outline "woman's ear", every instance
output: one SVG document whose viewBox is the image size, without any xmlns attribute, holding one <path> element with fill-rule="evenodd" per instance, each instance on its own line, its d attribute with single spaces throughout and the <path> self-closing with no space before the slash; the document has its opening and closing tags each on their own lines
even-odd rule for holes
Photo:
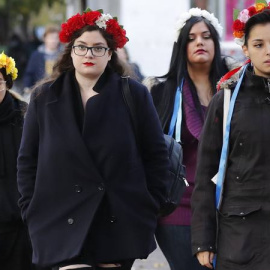
<svg viewBox="0 0 270 270">
<path fill-rule="evenodd" d="M 248 49 L 246 45 L 243 45 L 242 48 L 243 52 L 247 58 L 249 58 L 249 54 Z"/>
</svg>

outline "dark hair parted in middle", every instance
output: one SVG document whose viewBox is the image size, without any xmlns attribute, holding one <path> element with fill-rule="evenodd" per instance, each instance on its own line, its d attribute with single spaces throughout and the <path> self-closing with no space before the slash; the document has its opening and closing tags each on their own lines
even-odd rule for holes
<svg viewBox="0 0 270 270">
<path fill-rule="evenodd" d="M 228 71 L 222 61 L 219 40 L 219 36 L 215 28 L 208 20 L 203 17 L 199 16 L 192 16 L 186 23 L 184 27 L 183 27 L 177 40 L 174 44 L 171 58 L 169 71 L 164 75 L 159 77 L 166 80 L 166 81 L 162 95 L 162 102 L 158 106 L 158 110 L 160 119 L 163 126 L 167 126 L 170 119 L 173 108 L 176 89 L 180 85 L 181 81 L 180 80 L 184 77 L 188 79 L 191 86 L 191 90 L 195 103 L 195 105 L 199 112 L 201 112 L 199 98 L 198 98 L 195 86 L 189 76 L 187 69 L 187 48 L 189 41 L 189 34 L 191 29 L 195 24 L 200 22 L 204 22 L 208 28 L 212 39 L 214 43 L 214 48 L 215 52 L 214 57 L 209 75 L 209 80 L 211 84 L 211 91 L 213 95 L 216 91 L 216 85 L 221 76 Z"/>
</svg>

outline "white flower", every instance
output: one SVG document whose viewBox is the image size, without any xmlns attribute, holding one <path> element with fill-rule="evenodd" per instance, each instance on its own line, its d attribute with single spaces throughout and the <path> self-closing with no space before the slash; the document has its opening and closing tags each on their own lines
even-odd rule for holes
<svg viewBox="0 0 270 270">
<path fill-rule="evenodd" d="M 100 19 L 96 20 L 95 24 L 100 28 L 102 28 L 106 29 L 106 22 L 111 19 L 113 19 L 113 17 L 109 14 L 103 14 L 98 18 Z"/>
<path fill-rule="evenodd" d="M 176 42 L 180 34 L 181 30 L 185 25 L 187 20 L 189 20 L 192 16 L 199 17 L 203 17 L 207 19 L 214 27 L 218 33 L 220 37 L 222 36 L 223 28 L 219 23 L 218 19 L 215 17 L 213 13 L 211 14 L 207 11 L 206 10 L 202 10 L 199 8 L 191 8 L 189 11 L 182 14 L 181 15 L 179 20 L 177 21 L 176 26 L 176 36 L 175 40 Z"/>
<path fill-rule="evenodd" d="M 189 12 L 191 15 L 192 16 L 198 16 L 196 17 L 202 16 L 202 10 L 199 8 L 191 8 L 189 11 Z"/>
<path fill-rule="evenodd" d="M 246 23 L 249 18 L 250 18 L 249 13 L 250 12 L 246 9 L 243 10 L 239 13 L 238 18 L 241 22 Z"/>
<path fill-rule="evenodd" d="M 234 38 L 235 43 L 241 46 L 242 47 L 244 45 L 245 41 L 245 36 L 241 37 L 243 38 Z"/>
</svg>

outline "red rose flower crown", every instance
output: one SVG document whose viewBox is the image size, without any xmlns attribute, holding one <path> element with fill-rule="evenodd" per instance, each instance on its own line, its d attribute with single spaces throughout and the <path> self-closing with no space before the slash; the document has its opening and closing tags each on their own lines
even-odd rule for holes
<svg viewBox="0 0 270 270">
<path fill-rule="evenodd" d="M 87 25 L 96 25 L 100 28 L 104 29 L 108 34 L 112 35 L 112 36 L 116 43 L 116 48 L 122 48 L 126 43 L 129 39 L 126 36 L 126 32 L 123 28 L 123 26 L 119 25 L 117 18 L 113 17 L 109 14 L 103 14 L 103 10 L 93 11 L 89 8 L 81 14 L 77 14 L 68 19 L 66 22 L 61 25 L 61 30 L 59 34 L 59 38 L 62 43 L 67 43 L 71 41 L 71 37 L 74 32 L 82 28 Z"/>
<path fill-rule="evenodd" d="M 270 2 L 269 4 L 264 0 L 256 0 L 255 4 L 241 11 L 237 10 L 239 9 L 234 9 L 234 13 L 233 16 L 234 20 L 233 25 L 233 35 L 235 38 L 235 42 L 239 45 L 243 46 L 245 41 L 245 25 L 249 18 L 267 9 L 270 9 Z"/>
</svg>

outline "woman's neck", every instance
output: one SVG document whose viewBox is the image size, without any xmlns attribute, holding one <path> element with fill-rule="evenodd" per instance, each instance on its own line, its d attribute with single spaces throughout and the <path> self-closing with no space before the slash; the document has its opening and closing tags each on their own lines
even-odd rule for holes
<svg viewBox="0 0 270 270">
<path fill-rule="evenodd" d="M 195 86 L 200 103 L 204 106 L 208 106 L 209 103 L 212 97 L 212 89 L 211 83 L 209 79 L 209 76 L 210 68 L 205 67 L 205 68 L 201 66 L 202 67 L 194 68 L 188 67 L 188 71 L 190 79 L 191 79 Z"/>
</svg>

